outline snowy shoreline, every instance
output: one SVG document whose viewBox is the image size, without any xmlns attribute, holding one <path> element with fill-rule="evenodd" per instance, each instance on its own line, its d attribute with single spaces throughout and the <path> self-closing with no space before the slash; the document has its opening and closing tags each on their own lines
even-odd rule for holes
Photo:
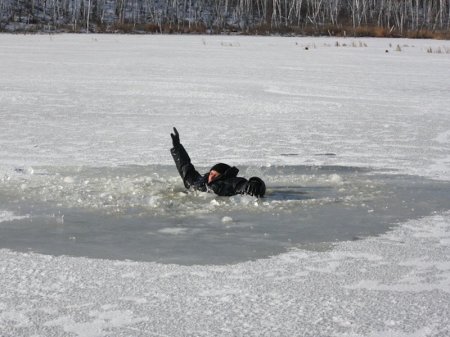
<svg viewBox="0 0 450 337">
<path fill-rule="evenodd" d="M 449 55 L 426 52 L 447 45 L 447 41 L 370 39 L 191 36 L 121 36 L 85 35 L 25 36 L 0 34 L 0 156 L 0 179 L 18 179 L 36 172 L 42 167 L 114 167 L 124 165 L 173 165 L 168 151 L 172 126 L 176 126 L 195 164 L 205 167 L 219 160 L 255 168 L 276 165 L 334 165 L 368 167 L 448 181 L 450 176 L 450 136 Z M 450 212 L 439 212 L 425 217 L 406 221 L 384 235 L 335 244 L 332 250 L 321 252 L 297 250 L 265 259 L 224 266 L 182 266 L 143 262 L 127 262 L 21 253 L 0 248 L 0 335 L 5 336 L 296 336 L 347 336 L 438 337 L 450 335 Z M 18 215 L 0 208 L 0 225 Z M 316 155 L 333 152 L 335 156 Z"/>
<path fill-rule="evenodd" d="M 149 335 L 180 336 L 263 336 L 284 335 L 326 336 L 446 336 L 450 331 L 450 264 L 447 258 L 450 253 L 450 214 L 446 213 L 408 222 L 388 234 L 359 241 L 338 243 L 331 252 L 294 251 L 273 258 L 225 266 L 194 266 L 186 267 L 153 263 L 123 262 L 15 253 L 0 249 L 1 310 L 2 334 L 6 336 L 56 335 L 97 336 Z"/>
</svg>

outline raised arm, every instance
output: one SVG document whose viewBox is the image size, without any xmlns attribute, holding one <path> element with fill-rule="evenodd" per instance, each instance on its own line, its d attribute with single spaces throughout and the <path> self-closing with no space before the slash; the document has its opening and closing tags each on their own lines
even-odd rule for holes
<svg viewBox="0 0 450 337">
<path fill-rule="evenodd" d="M 202 177 L 196 170 L 194 166 L 192 165 L 191 160 L 187 152 L 183 146 L 180 142 L 179 134 L 176 128 L 174 127 L 174 133 L 171 135 L 173 146 L 171 150 L 171 154 L 175 162 L 178 171 L 181 177 L 186 188 L 193 186 L 197 189 L 201 190 L 206 187 L 199 184 Z"/>
</svg>

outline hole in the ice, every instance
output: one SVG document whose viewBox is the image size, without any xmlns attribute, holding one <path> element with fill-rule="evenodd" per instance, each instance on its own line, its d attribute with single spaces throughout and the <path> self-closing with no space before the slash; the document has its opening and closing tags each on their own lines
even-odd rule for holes
<svg viewBox="0 0 450 337">
<path fill-rule="evenodd" d="M 449 208 L 450 182 L 429 180 L 421 177 L 385 173 L 362 168 L 332 166 L 318 167 L 297 166 L 256 168 L 241 167 L 241 176 L 262 176 L 267 184 L 267 197 L 259 200 L 248 196 L 218 197 L 211 194 L 186 192 L 175 169 L 170 166 L 128 166 L 113 168 L 90 168 L 82 167 L 17 169 L 0 180 L 0 247 L 21 251 L 31 250 L 45 254 L 83 256 L 98 258 L 140 260 L 184 264 L 224 264 L 268 257 L 297 247 L 321 250 L 339 240 L 353 240 L 383 233 L 396 224 Z"/>
</svg>

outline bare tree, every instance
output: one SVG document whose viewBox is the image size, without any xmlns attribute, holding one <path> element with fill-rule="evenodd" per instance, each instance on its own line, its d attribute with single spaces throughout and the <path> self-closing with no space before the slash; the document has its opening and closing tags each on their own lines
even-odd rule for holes
<svg viewBox="0 0 450 337">
<path fill-rule="evenodd" d="M 96 25 L 118 25 L 129 24 L 135 26 L 139 24 L 150 24 L 158 26 L 161 32 L 166 26 L 179 31 L 201 25 L 220 30 L 233 26 L 237 29 L 245 31 L 253 27 L 268 25 L 274 29 L 282 29 L 291 27 L 304 28 L 310 26 L 323 31 L 326 27 L 351 24 L 353 30 L 365 26 L 376 26 L 400 32 L 426 30 L 448 30 L 450 26 L 450 0 L 0 0 L 0 24 L 3 26 L 10 22 L 34 23 L 54 27 L 66 24 L 71 24 L 74 31 L 83 26 L 88 31 L 95 29 Z"/>
</svg>

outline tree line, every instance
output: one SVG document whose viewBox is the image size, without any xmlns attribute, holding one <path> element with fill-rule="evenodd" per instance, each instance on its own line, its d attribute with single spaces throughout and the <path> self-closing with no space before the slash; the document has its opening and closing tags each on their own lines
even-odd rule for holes
<svg viewBox="0 0 450 337">
<path fill-rule="evenodd" d="M 4 30 L 25 29 L 32 27 L 38 29 L 80 31 L 125 31 L 186 32 L 222 32 L 233 31 L 245 33 L 262 33 L 285 32 L 317 34 L 352 34 L 383 35 L 396 34 L 402 36 L 416 32 L 448 32 L 450 27 L 450 0 L 0 0 L 0 28 Z"/>
</svg>

